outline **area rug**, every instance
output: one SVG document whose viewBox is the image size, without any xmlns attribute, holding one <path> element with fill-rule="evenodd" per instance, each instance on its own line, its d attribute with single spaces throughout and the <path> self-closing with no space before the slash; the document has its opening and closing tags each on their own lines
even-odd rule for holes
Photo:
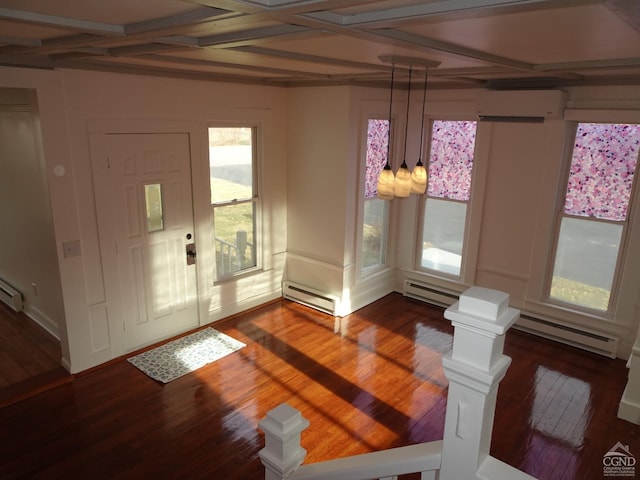
<svg viewBox="0 0 640 480">
<path fill-rule="evenodd" d="M 224 357 L 246 346 L 245 344 L 231 337 L 212 328 L 207 328 L 167 343 L 138 355 L 128 358 L 129 362 L 150 377 L 163 383 L 167 383 Z"/>
</svg>

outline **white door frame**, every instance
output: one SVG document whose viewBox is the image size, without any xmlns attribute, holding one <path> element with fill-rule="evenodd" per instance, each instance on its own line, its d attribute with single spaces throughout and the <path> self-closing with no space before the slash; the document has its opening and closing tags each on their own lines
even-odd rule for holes
<svg viewBox="0 0 640 480">
<path fill-rule="evenodd" d="M 115 246 L 115 232 L 113 220 L 99 214 L 110 210 L 110 206 L 103 203 L 111 195 L 106 190 L 109 182 L 99 181 L 109 176 L 106 156 L 107 148 L 107 134 L 128 134 L 184 133 L 189 135 L 194 230 L 195 240 L 198 251 L 196 259 L 198 316 L 200 325 L 207 322 L 210 274 L 207 267 L 210 263 L 207 245 L 211 245 L 210 211 L 204 207 L 210 204 L 209 192 L 204 190 L 202 177 L 209 178 L 207 150 L 207 125 L 201 122 L 142 120 L 105 120 L 89 120 L 88 127 L 98 227 L 100 242 L 100 257 L 102 264 L 102 278 L 104 287 L 105 307 L 108 316 L 109 334 L 112 353 L 114 357 L 127 353 L 124 327 L 124 316 L 118 283 L 119 279 Z"/>
</svg>

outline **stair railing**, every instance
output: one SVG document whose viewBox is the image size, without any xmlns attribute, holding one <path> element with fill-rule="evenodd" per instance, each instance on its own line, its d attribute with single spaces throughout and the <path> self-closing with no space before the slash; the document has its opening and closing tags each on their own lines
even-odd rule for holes
<svg viewBox="0 0 640 480">
<path fill-rule="evenodd" d="M 503 354 L 505 333 L 515 322 L 521 312 L 508 306 L 509 294 L 485 288 L 472 287 L 461 295 L 459 301 L 445 311 L 445 318 L 451 320 L 454 327 L 453 351 L 443 356 L 443 366 L 449 385 L 443 440 L 413 445 L 310 464 L 301 465 L 307 453 L 300 443 L 300 433 L 310 425 L 299 411 L 285 403 L 270 411 L 259 424 L 265 435 L 265 447 L 258 453 L 264 466 L 266 480 L 394 480 L 400 475 L 420 472 L 422 480 L 536 480 L 525 473 L 490 456 L 489 452 L 499 383 L 504 377 L 512 359 Z"/>
</svg>

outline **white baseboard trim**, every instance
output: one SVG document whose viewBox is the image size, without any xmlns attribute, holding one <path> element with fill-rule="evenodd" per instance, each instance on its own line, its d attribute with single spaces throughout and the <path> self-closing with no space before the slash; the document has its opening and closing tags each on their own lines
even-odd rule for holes
<svg viewBox="0 0 640 480">
<path fill-rule="evenodd" d="M 207 316 L 201 323 L 201 325 L 206 325 L 218 321 L 245 311 L 265 304 L 282 297 L 281 288 L 280 290 L 242 300 L 236 303 L 218 308 L 209 311 Z"/>
<path fill-rule="evenodd" d="M 630 400 L 627 387 L 625 389 L 620 402 L 617 416 L 622 419 L 638 425 L 640 425 L 640 405 Z"/>
<path fill-rule="evenodd" d="M 61 360 L 61 364 L 63 368 L 65 368 L 68 372 L 73 373 L 72 370 L 70 361 L 66 358 L 62 358 Z"/>
<path fill-rule="evenodd" d="M 38 309 L 30 305 L 26 305 L 24 311 L 25 314 L 43 328 L 50 334 L 60 342 L 59 328 L 58 324 L 51 319 Z"/>
</svg>

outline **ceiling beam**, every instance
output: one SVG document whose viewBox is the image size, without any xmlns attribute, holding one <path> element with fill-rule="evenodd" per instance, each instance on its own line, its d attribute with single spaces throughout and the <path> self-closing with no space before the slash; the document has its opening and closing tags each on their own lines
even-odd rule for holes
<svg viewBox="0 0 640 480">
<path fill-rule="evenodd" d="M 347 15 L 342 15 L 325 9 L 307 14 L 305 16 L 342 26 L 360 26 L 401 21 L 409 19 L 413 21 L 427 17 L 434 16 L 449 15 L 453 13 L 470 12 L 501 7 L 519 7 L 537 5 L 557 5 L 557 0 L 440 0 L 436 1 L 377 10 L 373 10 L 362 13 Z"/>
<path fill-rule="evenodd" d="M 266 38 L 280 37 L 300 34 L 303 33 L 309 33 L 312 29 L 295 25 L 284 24 L 258 28 L 231 32 L 209 36 L 199 37 L 198 43 L 201 47 L 230 44 L 255 40 L 262 40 Z"/>
<path fill-rule="evenodd" d="M 197 9 L 174 15 L 129 24 L 125 25 L 124 30 L 127 35 L 131 35 L 155 31 L 164 30 L 172 28 L 203 23 L 213 20 L 218 20 L 230 16 L 238 16 L 236 12 L 210 7 L 202 7 Z"/>
<path fill-rule="evenodd" d="M 637 0 L 605 0 L 604 3 L 606 7 L 613 12 L 620 18 L 636 30 L 640 32 L 640 2 Z"/>
<path fill-rule="evenodd" d="M 384 66 L 384 65 L 344 60 L 334 58 L 281 50 L 272 49 L 258 46 L 242 46 L 232 48 L 232 50 L 255 54 L 306 62 L 359 69 L 372 70 L 377 70 L 386 74 L 391 71 L 391 67 Z"/>
<path fill-rule="evenodd" d="M 543 72 L 554 71 L 586 70 L 591 69 L 616 69 L 634 67 L 640 67 L 640 58 L 625 58 L 621 59 L 596 60 L 577 62 L 568 62 L 544 64 L 538 64 L 533 67 L 534 70 Z"/>
<path fill-rule="evenodd" d="M 197 59 L 153 54 L 155 55 L 148 55 L 143 57 L 151 60 L 177 64 L 190 65 L 195 65 L 226 68 L 267 73 L 280 76 L 294 76 L 298 78 L 327 79 L 330 75 L 311 72 L 268 67 L 234 63 L 202 59 Z"/>
<path fill-rule="evenodd" d="M 46 56 L 35 56 L 13 55 L 0 55 L 0 65 L 5 66 L 10 66 L 32 68 L 53 69 L 54 66 L 50 58 Z"/>
<path fill-rule="evenodd" d="M 49 27 L 92 33 L 100 35 L 115 36 L 121 36 L 125 35 L 125 28 L 121 25 L 89 21 L 72 18 L 6 8 L 0 7 L 0 19 L 42 25 Z"/>
<path fill-rule="evenodd" d="M 23 38 L 4 36 L 0 36 L 0 44 L 11 45 L 25 47 L 29 47 L 36 48 L 42 46 L 42 41 L 38 39 L 33 39 Z"/>
</svg>

